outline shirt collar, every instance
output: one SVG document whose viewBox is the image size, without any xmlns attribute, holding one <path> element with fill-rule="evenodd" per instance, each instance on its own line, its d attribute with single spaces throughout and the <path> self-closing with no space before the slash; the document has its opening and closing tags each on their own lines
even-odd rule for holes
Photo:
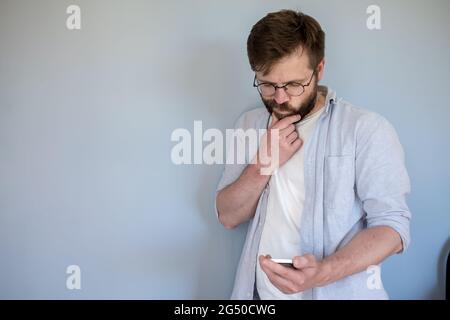
<svg viewBox="0 0 450 320">
<path fill-rule="evenodd" d="M 331 105 L 332 104 L 336 102 L 336 92 L 332 89 L 328 87 L 324 86 L 319 86 L 318 90 L 323 92 L 325 93 L 326 91 L 325 108 L 325 113 L 328 113 Z"/>
</svg>

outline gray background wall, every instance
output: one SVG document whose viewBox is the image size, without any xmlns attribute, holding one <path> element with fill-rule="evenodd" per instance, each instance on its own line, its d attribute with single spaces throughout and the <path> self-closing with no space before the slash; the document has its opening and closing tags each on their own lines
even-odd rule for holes
<svg viewBox="0 0 450 320">
<path fill-rule="evenodd" d="M 324 83 L 335 89 L 342 98 L 382 114 L 394 124 L 405 149 L 413 192 L 408 199 L 413 215 L 411 248 L 406 254 L 393 257 L 384 264 L 382 276 L 391 297 L 400 299 L 444 298 L 443 254 L 449 249 L 450 207 L 448 192 L 450 154 L 448 125 L 449 111 L 450 2 L 446 0 L 420 1 L 200 1 L 49 1 L 0 0 L 0 298 L 73 298 L 204 299 L 228 298 L 245 233 L 245 225 L 229 232 L 217 223 L 213 209 L 214 191 L 222 169 L 221 165 L 175 166 L 169 158 L 174 143 L 169 138 L 175 128 L 193 129 L 193 120 L 203 120 L 203 128 L 230 128 L 240 112 L 260 105 L 258 96 L 251 86 L 253 76 L 247 63 L 245 42 L 252 25 L 266 13 L 284 8 L 300 9 L 320 20 L 327 34 L 327 62 Z M 82 30 L 70 32 L 66 27 L 66 9 L 71 3 L 81 6 Z M 381 6 L 382 30 L 370 31 L 366 28 L 366 9 L 371 3 Z M 78 264 L 82 271 L 82 290 L 66 290 L 66 266 Z"/>
</svg>

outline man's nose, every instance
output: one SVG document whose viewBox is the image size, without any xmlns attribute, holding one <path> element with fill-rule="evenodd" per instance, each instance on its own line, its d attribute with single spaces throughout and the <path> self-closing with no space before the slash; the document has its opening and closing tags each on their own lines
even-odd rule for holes
<svg viewBox="0 0 450 320">
<path fill-rule="evenodd" d="M 277 88 L 275 93 L 274 100 L 275 100 L 277 104 L 281 104 L 285 102 L 289 101 L 289 97 L 284 88 Z"/>
</svg>

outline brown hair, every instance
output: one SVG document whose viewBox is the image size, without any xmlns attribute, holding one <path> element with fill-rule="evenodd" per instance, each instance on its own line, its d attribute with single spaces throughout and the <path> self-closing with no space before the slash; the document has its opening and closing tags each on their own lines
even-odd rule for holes
<svg viewBox="0 0 450 320">
<path fill-rule="evenodd" d="M 310 68 L 315 68 L 324 57 L 325 45 L 325 35 L 319 23 L 312 17 L 302 13 L 291 10 L 281 10 L 281 11 L 269 13 L 254 25 L 247 40 L 247 51 L 250 64 L 253 71 L 262 71 L 265 75 L 270 72 L 273 65 L 281 59 L 293 53 L 300 47 L 309 55 Z"/>
</svg>

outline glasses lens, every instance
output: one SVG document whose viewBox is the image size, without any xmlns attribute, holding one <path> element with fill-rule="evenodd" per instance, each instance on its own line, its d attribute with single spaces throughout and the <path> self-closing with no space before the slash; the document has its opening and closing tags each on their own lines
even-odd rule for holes
<svg viewBox="0 0 450 320">
<path fill-rule="evenodd" d="M 298 96 L 302 94 L 304 90 L 303 86 L 299 84 L 295 83 L 294 83 L 286 85 L 286 89 L 287 93 L 292 96 Z"/>
<path fill-rule="evenodd" d="M 268 84 L 262 84 L 258 86 L 258 88 L 259 92 L 264 96 L 270 96 L 274 94 L 275 93 L 275 89 L 272 85 Z"/>
</svg>

